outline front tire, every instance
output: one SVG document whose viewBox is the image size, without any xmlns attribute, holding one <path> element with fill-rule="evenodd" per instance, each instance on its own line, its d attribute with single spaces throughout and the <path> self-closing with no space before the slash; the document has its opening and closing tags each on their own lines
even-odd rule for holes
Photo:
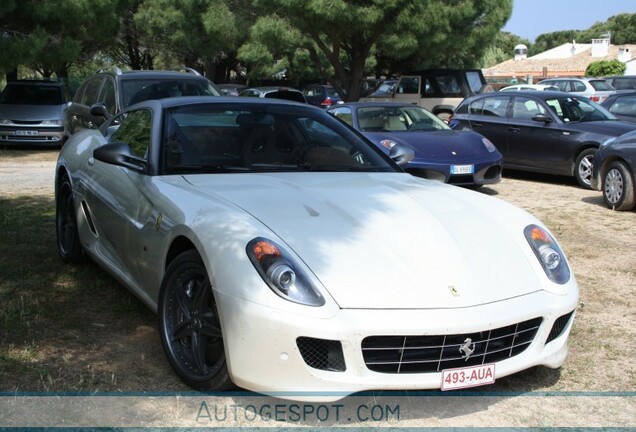
<svg viewBox="0 0 636 432">
<path fill-rule="evenodd" d="M 614 161 L 609 164 L 608 169 L 603 179 L 602 187 L 604 200 L 607 207 L 619 211 L 627 211 L 633 209 L 636 203 L 636 198 L 634 194 L 634 180 L 628 166 L 624 163 L 620 161 Z"/>
<path fill-rule="evenodd" d="M 194 389 L 206 391 L 222 391 L 233 387 L 227 367 L 221 327 L 215 299 L 206 269 L 198 253 L 194 249 L 183 253 L 176 257 L 167 269 L 161 288 L 158 305 L 159 330 L 164 350 L 172 367 L 180 378 Z"/>
<path fill-rule="evenodd" d="M 64 174 L 61 178 L 58 186 L 56 200 L 56 231 L 58 251 L 62 260 L 67 263 L 82 263 L 84 260 L 84 253 L 80 242 L 75 212 L 72 186 L 70 181 L 68 175 Z"/>
<path fill-rule="evenodd" d="M 591 148 L 583 151 L 577 158 L 575 162 L 574 169 L 574 174 L 576 179 L 580 186 L 587 189 L 591 189 L 592 166 L 593 158 L 598 149 Z"/>
</svg>

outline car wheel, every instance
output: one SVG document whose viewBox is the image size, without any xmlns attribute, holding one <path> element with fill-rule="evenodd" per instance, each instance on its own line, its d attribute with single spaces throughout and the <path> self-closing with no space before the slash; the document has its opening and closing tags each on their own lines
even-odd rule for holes
<svg viewBox="0 0 636 432">
<path fill-rule="evenodd" d="M 592 165 L 593 158 L 598 149 L 590 148 L 583 151 L 577 158 L 575 162 L 574 170 L 574 174 L 577 181 L 583 188 L 591 189 Z"/>
<path fill-rule="evenodd" d="M 79 238 L 76 219 L 72 187 L 68 175 L 64 174 L 62 177 L 58 186 L 56 201 L 56 231 L 58 251 L 60 256 L 64 262 L 71 263 L 81 263 L 84 259 L 84 253 Z"/>
<path fill-rule="evenodd" d="M 614 210 L 625 211 L 633 209 L 636 202 L 636 198 L 634 195 L 634 181 L 629 169 L 625 163 L 619 161 L 615 161 L 610 164 L 603 180 L 603 196 L 606 206 Z"/>
<path fill-rule="evenodd" d="M 158 305 L 158 312 L 160 335 L 165 352 L 171 365 L 179 377 L 188 385 L 198 390 L 221 391 L 232 387 L 232 383 L 227 369 L 223 338 L 217 307 L 210 282 L 204 265 L 198 253 L 194 249 L 178 255 L 169 266 L 162 283 Z"/>
</svg>

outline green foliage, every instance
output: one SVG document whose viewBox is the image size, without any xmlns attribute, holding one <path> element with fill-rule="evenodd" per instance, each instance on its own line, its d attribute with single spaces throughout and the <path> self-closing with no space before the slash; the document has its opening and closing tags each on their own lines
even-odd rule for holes
<svg viewBox="0 0 636 432">
<path fill-rule="evenodd" d="M 280 60 L 283 53 L 288 64 L 294 66 L 296 57 L 289 54 L 306 52 L 323 79 L 331 81 L 350 100 L 358 100 L 361 80 L 375 67 L 375 74 L 384 74 L 414 68 L 437 66 L 469 66 L 478 63 L 488 43 L 493 40 L 512 12 L 512 0 L 432 0 L 415 2 L 410 0 L 255 0 L 255 5 L 269 18 L 274 17 L 267 25 L 274 26 L 275 20 L 287 22 L 289 27 L 274 38 L 262 37 L 263 31 L 251 31 L 249 45 L 241 48 L 238 56 L 259 73 L 265 73 L 260 62 L 268 59 L 259 51 L 266 48 L 274 60 Z M 293 51 L 288 44 L 294 44 Z"/>
<path fill-rule="evenodd" d="M 627 66 L 622 61 L 616 60 L 606 61 L 607 60 L 594 62 L 589 64 L 585 72 L 585 76 L 590 77 L 598 77 L 616 75 L 623 75 Z"/>
</svg>

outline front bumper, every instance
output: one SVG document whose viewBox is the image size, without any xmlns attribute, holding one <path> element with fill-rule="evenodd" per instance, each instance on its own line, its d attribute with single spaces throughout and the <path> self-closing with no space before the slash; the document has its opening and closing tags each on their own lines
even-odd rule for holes
<svg viewBox="0 0 636 432">
<path fill-rule="evenodd" d="M 502 164 L 501 160 L 493 160 L 479 161 L 472 163 L 473 167 L 473 172 L 468 174 L 451 174 L 451 163 L 437 162 L 433 162 L 415 159 L 404 167 L 405 171 L 413 175 L 439 181 L 450 184 L 467 186 L 492 184 L 500 182 L 502 171 Z M 458 163 L 457 165 L 470 165 Z"/>
<path fill-rule="evenodd" d="M 331 401 L 340 399 L 351 393 L 370 390 L 440 389 L 442 372 L 418 373 L 381 373 L 370 370 L 365 363 L 361 348 L 362 340 L 368 336 L 466 334 L 494 329 L 539 317 L 543 319 L 531 343 L 518 355 L 496 362 L 495 378 L 500 378 L 540 364 L 554 369 L 560 367 L 566 359 L 568 335 L 572 326 L 574 313 L 557 337 L 546 343 L 557 319 L 575 310 L 578 300 L 578 290 L 574 281 L 569 295 L 562 296 L 542 291 L 500 302 L 465 308 L 438 310 L 340 310 L 331 318 L 311 318 L 269 308 L 215 292 L 221 311 L 229 372 L 235 384 L 246 389 L 290 399 L 314 401 Z M 322 339 L 340 342 L 346 370 L 340 371 L 320 370 L 308 365 L 299 349 L 297 341 L 299 337 Z"/>
<path fill-rule="evenodd" d="M 65 136 L 64 128 L 61 126 L 48 127 L 42 126 L 25 126 L 18 125 L 10 126 L 0 127 L 0 145 L 30 145 L 53 146 L 62 146 Z"/>
</svg>

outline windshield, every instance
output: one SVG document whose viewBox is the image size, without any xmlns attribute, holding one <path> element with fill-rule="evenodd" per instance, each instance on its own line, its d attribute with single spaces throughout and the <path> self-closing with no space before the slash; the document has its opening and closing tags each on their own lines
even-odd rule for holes
<svg viewBox="0 0 636 432">
<path fill-rule="evenodd" d="M 416 106 L 411 106 L 389 107 L 383 106 L 381 107 L 370 107 L 358 108 L 357 117 L 359 129 L 364 132 L 424 131 L 445 130 L 451 129 L 446 124 L 437 117 L 426 110 Z"/>
<path fill-rule="evenodd" d="M 181 96 L 219 96 L 219 93 L 207 79 L 158 79 L 131 79 L 122 81 L 122 90 L 123 106 L 126 107 L 147 100 Z"/>
<path fill-rule="evenodd" d="M 64 103 L 61 88 L 56 86 L 24 85 L 14 85 L 8 84 L 0 96 L 0 103 L 4 104 L 25 105 L 60 105 Z"/>
<path fill-rule="evenodd" d="M 594 121 L 617 120 L 616 117 L 604 108 L 586 98 L 568 97 L 558 97 L 560 98 L 547 99 L 546 103 L 559 118 L 565 122 L 587 122 Z"/>
<path fill-rule="evenodd" d="M 345 172 L 350 171 L 389 172 L 396 171 L 396 166 L 379 151 L 336 119 L 321 111 L 307 110 L 289 106 L 272 105 L 223 109 L 216 105 L 191 105 L 168 110 L 164 118 L 163 153 L 163 164 L 165 173 L 228 173 L 313 171 L 318 172 Z"/>
</svg>

